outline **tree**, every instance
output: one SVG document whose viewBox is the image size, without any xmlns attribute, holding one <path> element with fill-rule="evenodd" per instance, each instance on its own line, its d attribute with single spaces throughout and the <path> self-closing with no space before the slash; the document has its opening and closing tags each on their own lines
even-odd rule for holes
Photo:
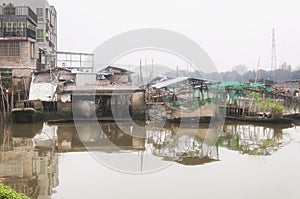
<svg viewBox="0 0 300 199">
<path fill-rule="evenodd" d="M 248 70 L 246 66 L 244 65 L 236 65 L 238 66 L 234 66 L 232 69 L 232 71 L 236 71 L 239 75 L 241 75 L 245 74 Z"/>
</svg>

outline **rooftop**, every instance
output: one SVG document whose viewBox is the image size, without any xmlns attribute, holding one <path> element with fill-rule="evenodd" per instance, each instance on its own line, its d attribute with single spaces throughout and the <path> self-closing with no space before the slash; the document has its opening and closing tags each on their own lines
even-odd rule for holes
<svg viewBox="0 0 300 199">
<path fill-rule="evenodd" d="M 11 4 L 7 4 L 9 5 L 0 6 L 0 18 L 4 18 L 11 17 L 9 18 L 16 17 L 25 17 L 31 20 L 32 23 L 37 24 L 37 16 L 33 10 L 30 7 L 26 6 L 14 6 Z"/>
</svg>

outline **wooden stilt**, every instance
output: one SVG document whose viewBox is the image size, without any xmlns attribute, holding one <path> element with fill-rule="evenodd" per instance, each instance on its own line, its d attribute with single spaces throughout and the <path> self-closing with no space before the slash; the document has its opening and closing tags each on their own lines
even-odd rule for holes
<svg viewBox="0 0 300 199">
<path fill-rule="evenodd" d="M 15 108 L 14 107 L 14 91 L 12 91 L 11 96 L 11 109 Z"/>
<path fill-rule="evenodd" d="M 9 95 L 7 91 L 6 93 L 6 100 L 7 110 L 6 108 L 7 112 L 7 114 L 10 110 L 9 99 Z"/>
<path fill-rule="evenodd" d="M 2 101 L 3 115 L 5 119 L 6 117 L 6 113 L 5 102 L 3 88 L 2 84 L 1 73 L 0 74 L 0 82 L 1 96 Z"/>
</svg>

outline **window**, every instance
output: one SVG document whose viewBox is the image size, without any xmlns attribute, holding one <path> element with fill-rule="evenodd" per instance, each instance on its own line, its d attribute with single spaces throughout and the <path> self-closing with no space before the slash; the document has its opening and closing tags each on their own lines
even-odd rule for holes
<svg viewBox="0 0 300 199">
<path fill-rule="evenodd" d="M 2 86 L 6 88 L 11 86 L 12 84 L 12 69 L 0 69 L 0 77 L 2 82 Z"/>
<path fill-rule="evenodd" d="M 44 15 L 43 8 L 37 8 L 36 11 L 38 22 L 43 21 L 44 21 Z"/>
<path fill-rule="evenodd" d="M 20 42 L 16 41 L 3 41 L 1 42 L 0 43 L 0 57 L 16 56 L 20 56 L 20 49 L 21 47 Z"/>
<path fill-rule="evenodd" d="M 44 42 L 44 30 L 42 29 L 37 29 L 37 37 L 36 35 L 37 39 L 37 42 Z"/>
</svg>

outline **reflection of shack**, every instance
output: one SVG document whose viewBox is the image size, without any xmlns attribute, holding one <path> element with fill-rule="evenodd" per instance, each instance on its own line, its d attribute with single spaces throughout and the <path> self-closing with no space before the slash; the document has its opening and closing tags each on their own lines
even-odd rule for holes
<svg viewBox="0 0 300 199">
<path fill-rule="evenodd" d="M 207 128 L 201 128 L 197 129 L 189 128 L 184 128 L 172 127 L 172 131 L 166 129 L 162 130 L 153 130 L 149 129 L 148 132 L 151 138 L 147 141 L 152 144 L 152 153 L 156 156 L 162 157 L 164 160 L 177 162 L 181 164 L 188 165 L 199 165 L 219 160 L 218 147 L 216 146 L 211 146 L 204 141 L 208 130 Z"/>
<path fill-rule="evenodd" d="M 106 124 L 101 124 L 99 129 L 99 125 L 83 124 L 76 127 L 76 129 L 74 125 L 62 125 L 58 126 L 58 145 L 59 151 L 65 152 L 70 151 L 84 151 L 88 149 L 91 150 L 97 150 L 105 152 L 110 152 L 118 150 L 145 150 L 145 138 L 141 138 L 132 136 L 136 130 L 129 125 L 123 126 L 121 127 L 114 123 L 108 123 Z"/>
<path fill-rule="evenodd" d="M 50 126 L 44 123 L 41 133 L 37 134 L 32 138 L 33 146 L 34 148 L 39 149 L 52 149 L 56 148 L 57 140 L 57 127 L 55 126 Z"/>
</svg>

